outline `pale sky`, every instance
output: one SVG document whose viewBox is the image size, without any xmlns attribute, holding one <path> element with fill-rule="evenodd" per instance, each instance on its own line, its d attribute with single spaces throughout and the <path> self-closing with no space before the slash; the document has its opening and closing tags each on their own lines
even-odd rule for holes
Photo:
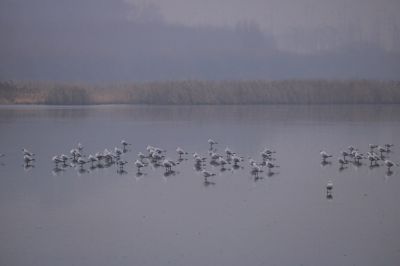
<svg viewBox="0 0 400 266">
<path fill-rule="evenodd" d="M 0 63 L 0 79 L 77 80 L 163 80 L 186 79 L 271 79 L 294 78 L 361 78 L 398 79 L 400 67 L 400 0 L 0 0 Z M 240 22 L 240 27 L 234 28 Z"/>
</svg>

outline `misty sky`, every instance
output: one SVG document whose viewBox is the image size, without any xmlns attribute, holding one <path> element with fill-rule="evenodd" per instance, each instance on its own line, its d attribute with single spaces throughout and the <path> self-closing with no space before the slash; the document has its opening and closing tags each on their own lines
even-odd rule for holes
<svg viewBox="0 0 400 266">
<path fill-rule="evenodd" d="M 182 79 L 271 79 L 294 78 L 370 78 L 397 79 L 400 75 L 400 1 L 395 0 L 201 0 L 13 0 L 0 0 L 0 33 L 2 37 L 0 44 L 0 79 L 93 80 L 149 80 Z"/>
<path fill-rule="evenodd" d="M 235 25 L 238 21 L 249 20 L 256 21 L 265 29 L 281 32 L 288 30 L 293 27 L 301 27 L 312 28 L 320 26 L 335 26 L 353 23 L 358 23 L 367 26 L 380 20 L 386 20 L 393 21 L 399 26 L 400 20 L 398 13 L 400 10 L 400 1 L 396 0 L 282 0 L 179 0 L 125 0 L 138 4 L 144 4 L 156 6 L 165 19 L 172 22 L 182 23 L 188 25 L 207 25 L 230 26 Z"/>
</svg>

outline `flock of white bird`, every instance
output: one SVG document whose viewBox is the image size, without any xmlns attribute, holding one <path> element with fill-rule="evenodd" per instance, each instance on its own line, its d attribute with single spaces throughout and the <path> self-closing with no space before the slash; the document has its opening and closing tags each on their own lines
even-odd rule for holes
<svg viewBox="0 0 400 266">
<path fill-rule="evenodd" d="M 88 155 L 84 154 L 84 146 L 80 143 L 74 148 L 70 150 L 69 155 L 63 154 L 56 155 L 51 158 L 54 165 L 53 173 L 57 173 L 72 167 L 76 169 L 81 173 L 89 172 L 84 167 L 88 165 L 91 170 L 98 168 L 102 168 L 109 167 L 113 165 L 117 167 L 117 172 L 121 174 L 127 173 L 124 168 L 129 162 L 124 159 L 124 154 L 128 152 L 131 144 L 124 140 L 121 140 L 121 147 L 116 147 L 111 151 L 107 149 L 103 151 Z M 219 143 L 211 139 L 208 140 L 209 147 L 207 156 L 203 156 L 196 152 L 192 153 L 193 163 L 195 169 L 203 175 L 205 185 L 216 184 L 208 179 L 213 176 L 217 175 L 206 168 L 208 164 L 214 167 L 220 167 L 221 172 L 225 170 L 228 164 L 234 169 L 243 168 L 244 157 L 239 155 L 227 146 L 222 154 L 215 146 Z M 137 155 L 137 159 L 133 162 L 134 166 L 137 170 L 137 176 L 143 175 L 143 170 L 148 166 L 165 168 L 164 176 L 172 175 L 176 173 L 174 169 L 180 163 L 188 160 L 188 153 L 180 147 L 176 148 L 177 159 L 174 160 L 167 156 L 167 151 L 158 147 L 148 145 L 145 153 L 139 152 Z M 279 168 L 273 155 L 277 153 L 273 149 L 265 148 L 260 154 L 260 160 L 259 162 L 249 157 L 247 157 L 251 173 L 256 180 L 261 179 L 260 173 L 264 172 L 267 167 L 267 174 L 271 176 L 276 173 L 274 169 Z M 27 168 L 33 167 L 35 162 L 35 154 L 24 148 L 22 149 L 24 166 Z M 5 154 L 0 154 L 1 158 Z"/>
<path fill-rule="evenodd" d="M 106 149 L 104 151 L 93 154 L 85 155 L 83 152 L 84 148 L 82 144 L 78 143 L 77 147 L 72 149 L 69 156 L 64 154 L 57 155 L 53 156 L 52 160 L 55 165 L 54 172 L 64 171 L 68 167 L 75 167 L 81 172 L 88 172 L 83 166 L 90 165 L 90 169 L 109 167 L 114 164 L 117 168 L 117 172 L 121 174 L 126 173 L 124 167 L 129 162 L 123 159 L 123 155 L 129 151 L 128 147 L 132 145 L 123 139 L 121 142 L 121 148 L 115 147 L 113 151 Z M 227 147 L 221 155 L 215 147 L 219 143 L 211 139 L 208 139 L 209 148 L 207 156 L 202 156 L 196 152 L 192 153 L 194 168 L 203 175 L 205 185 L 216 184 L 208 179 L 216 174 L 207 169 L 207 162 L 214 167 L 219 166 L 221 170 L 225 170 L 227 165 L 231 165 L 233 169 L 243 168 L 240 164 L 244 161 L 244 157 L 239 155 Z M 341 151 L 337 160 L 340 166 L 340 170 L 345 169 L 347 164 L 351 163 L 357 166 L 362 166 L 362 160 L 368 160 L 371 168 L 383 165 L 387 167 L 388 174 L 391 174 L 392 167 L 400 165 L 388 159 L 394 144 L 388 144 L 381 145 L 369 144 L 369 150 L 366 154 L 362 153 L 358 149 L 353 146 L 349 146 L 346 150 Z M 137 158 L 133 163 L 137 170 L 137 175 L 143 175 L 142 170 L 151 165 L 154 167 L 164 167 L 165 171 L 164 175 L 167 176 L 175 173 L 174 167 L 187 159 L 188 152 L 179 147 L 175 148 L 178 159 L 174 160 L 167 157 L 167 151 L 163 149 L 149 145 L 146 149 L 146 154 L 141 152 L 137 153 Z M 275 151 L 266 147 L 260 154 L 261 158 L 260 163 L 249 157 L 248 161 L 251 172 L 255 179 L 261 179 L 260 174 L 266 167 L 268 176 L 275 174 L 274 169 L 279 168 L 274 157 Z M 25 167 L 32 167 L 35 161 L 35 154 L 24 148 L 22 150 L 24 163 Z M 332 163 L 328 160 L 334 156 L 325 151 L 320 151 L 321 163 L 324 166 Z M 333 190 L 333 183 L 329 179 L 326 187 L 328 193 Z M 0 158 L 6 155 L 0 154 Z"/>
<path fill-rule="evenodd" d="M 385 144 L 381 146 L 374 144 L 369 144 L 369 150 L 366 154 L 362 153 L 356 148 L 352 145 L 348 146 L 347 150 L 342 150 L 337 160 L 340 166 L 339 170 L 344 170 L 348 164 L 352 163 L 356 166 L 362 166 L 362 160 L 368 160 L 370 168 L 378 167 L 382 165 L 387 166 L 387 175 L 391 175 L 393 173 L 391 169 L 395 166 L 399 166 L 399 164 L 389 160 L 389 154 L 392 152 L 393 144 Z M 325 166 L 326 165 L 331 164 L 330 158 L 334 156 L 325 151 L 320 151 L 321 160 L 321 165 Z M 327 197 L 332 198 L 333 181 L 329 179 L 326 187 L 327 191 Z"/>
<path fill-rule="evenodd" d="M 340 168 L 344 169 L 346 164 L 352 163 L 357 166 L 362 166 L 362 160 L 366 159 L 369 160 L 371 168 L 381 166 L 380 162 L 387 167 L 388 172 L 391 172 L 391 168 L 395 166 L 399 166 L 399 164 L 395 163 L 389 159 L 389 155 L 394 145 L 392 144 L 385 144 L 382 146 L 374 144 L 369 144 L 369 150 L 366 154 L 362 153 L 358 149 L 353 146 L 349 146 L 347 149 L 340 152 L 340 157 L 338 157 L 338 163 L 340 164 Z M 329 158 L 334 157 L 325 151 L 320 151 L 322 161 L 322 165 L 330 164 Z"/>
</svg>

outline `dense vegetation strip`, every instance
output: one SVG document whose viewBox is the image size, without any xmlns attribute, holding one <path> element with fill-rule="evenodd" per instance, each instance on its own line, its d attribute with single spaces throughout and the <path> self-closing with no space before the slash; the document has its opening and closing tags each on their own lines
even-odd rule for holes
<svg viewBox="0 0 400 266">
<path fill-rule="evenodd" d="M 139 83 L 102 85 L 72 83 L 0 81 L 0 104 L 38 104 L 61 105 L 110 104 L 147 104 L 162 105 L 225 104 L 400 104 L 400 81 L 350 80 L 292 80 L 270 81 L 257 80 L 253 81 L 201 81 L 189 80 L 187 81 L 170 81 Z"/>
</svg>

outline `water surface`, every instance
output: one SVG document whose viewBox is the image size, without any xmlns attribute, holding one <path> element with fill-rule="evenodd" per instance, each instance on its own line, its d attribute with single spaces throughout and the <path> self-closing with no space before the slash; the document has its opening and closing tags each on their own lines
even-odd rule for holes
<svg viewBox="0 0 400 266">
<path fill-rule="evenodd" d="M 7 155 L 0 159 L 0 265 L 106 265 L 364 265 L 400 265 L 400 168 L 395 168 L 389 174 L 383 166 L 371 168 L 366 160 L 360 166 L 349 164 L 347 168 L 340 170 L 337 160 L 340 151 L 352 144 L 365 153 L 369 143 L 392 143 L 397 144 L 388 156 L 394 161 L 400 162 L 400 106 L 276 106 L 102 106 L 80 107 L 0 106 L 0 152 Z M 163 167 L 148 167 L 143 170 L 144 175 L 137 176 L 133 163 L 139 151 L 144 152 L 147 145 L 158 146 L 167 150 L 168 157 L 177 160 L 174 150 L 179 146 L 191 153 L 196 152 L 206 156 L 208 149 L 207 138 L 213 138 L 220 143 L 215 147 L 222 153 L 226 145 L 247 159 L 237 170 L 230 166 L 223 172 L 220 167 L 207 164 L 206 169 L 218 175 L 211 178 L 215 185 L 205 186 L 201 174 L 194 169 L 191 155 L 174 168 L 176 174 L 165 176 Z M 83 170 L 68 168 L 64 171 L 54 172 L 51 156 L 68 152 L 79 142 L 83 143 L 85 155 L 117 147 L 122 138 L 133 144 L 131 150 L 122 156 L 130 163 L 125 167 L 126 173 L 120 174 L 115 166 L 91 170 L 87 165 Z M 266 147 L 277 150 L 276 162 L 281 167 L 270 174 L 265 170 L 257 180 L 250 172 L 247 157 L 261 161 L 259 153 Z M 23 167 L 21 151 L 23 147 L 35 152 L 37 160 L 32 168 Z M 335 155 L 331 164 L 321 166 L 319 152 L 323 149 Z M 327 198 L 326 187 L 329 178 L 334 183 L 332 198 Z"/>
</svg>

